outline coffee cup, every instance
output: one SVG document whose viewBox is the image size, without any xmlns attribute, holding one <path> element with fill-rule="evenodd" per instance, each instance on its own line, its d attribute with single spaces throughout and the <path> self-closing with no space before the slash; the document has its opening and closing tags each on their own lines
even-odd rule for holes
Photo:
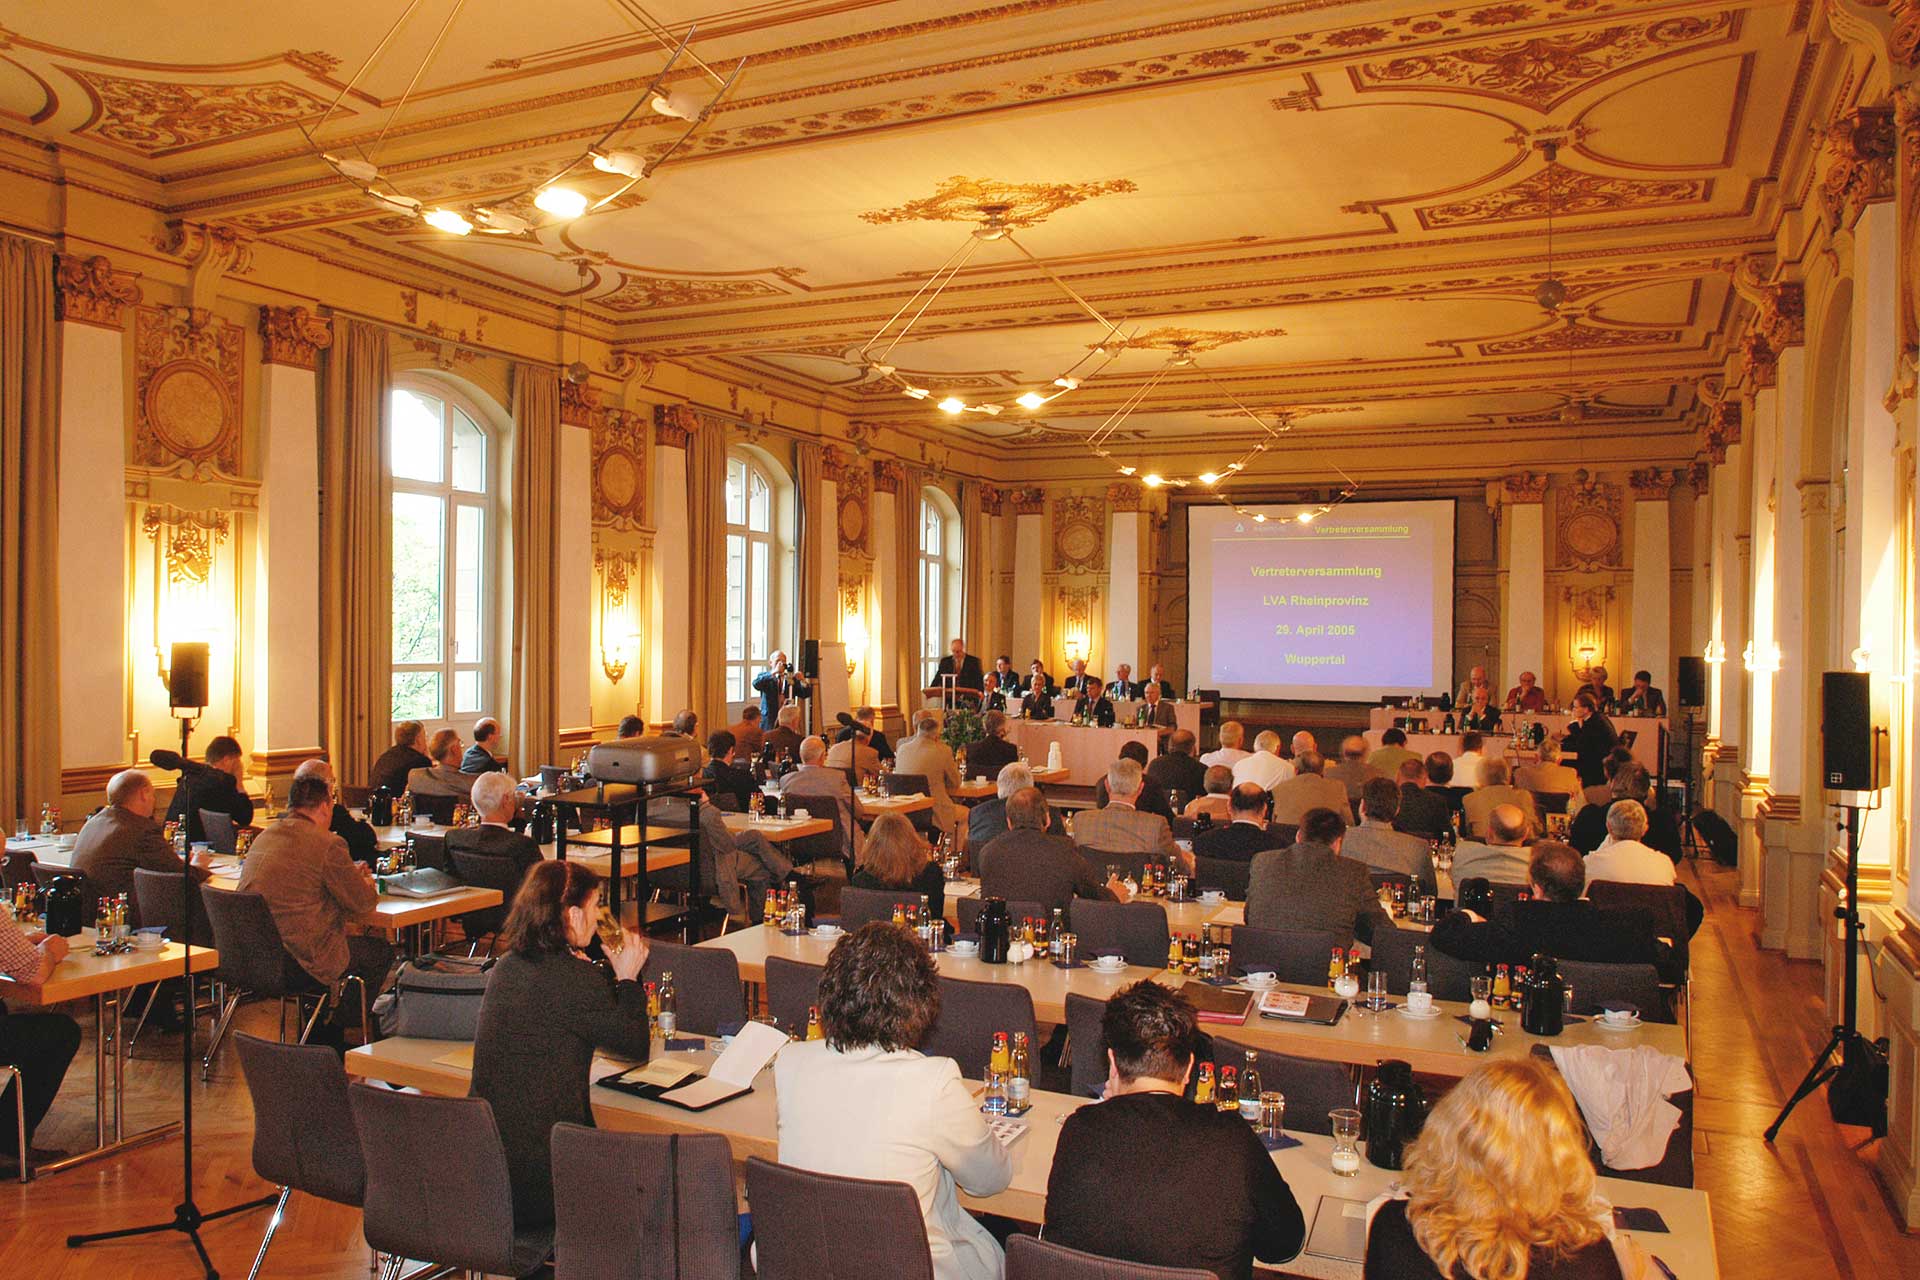
<svg viewBox="0 0 1920 1280">
<path fill-rule="evenodd" d="M 1603 1011 L 1601 1015 L 1602 1019 L 1610 1025 L 1617 1026 L 1628 1026 L 1637 1020 L 1638 1016 L 1636 1011 L 1630 1008 L 1610 1008 Z"/>
<path fill-rule="evenodd" d="M 1277 979 L 1277 975 L 1274 971 L 1264 970 L 1253 970 L 1245 973 L 1245 981 L 1252 985 L 1272 985 Z"/>
<path fill-rule="evenodd" d="M 1417 1015 L 1425 1015 L 1433 1009 L 1433 997 L 1429 991 L 1409 992 L 1407 997 L 1406 1006 L 1409 1013 Z"/>
</svg>

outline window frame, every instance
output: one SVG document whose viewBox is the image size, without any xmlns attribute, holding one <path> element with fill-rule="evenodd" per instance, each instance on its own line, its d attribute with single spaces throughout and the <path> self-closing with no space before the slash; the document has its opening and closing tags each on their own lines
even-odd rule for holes
<svg viewBox="0 0 1920 1280">
<path fill-rule="evenodd" d="M 957 507 L 945 492 L 930 485 L 920 492 L 919 534 L 914 551 L 918 568 L 920 636 L 922 687 L 932 687 L 937 680 L 939 664 L 948 655 L 951 639 L 960 634 L 961 622 L 964 544 L 962 524 Z M 936 606 L 929 589 L 930 582 L 938 585 L 939 598 Z M 930 542 L 937 542 L 937 549 L 930 548 Z"/>
<path fill-rule="evenodd" d="M 794 656 L 789 603 L 793 597 L 795 564 L 793 542 L 794 504 L 791 481 L 775 460 L 757 449 L 734 447 L 727 451 L 726 503 L 724 540 L 725 590 L 722 659 L 723 686 L 729 707 L 757 699 L 751 684 L 775 650 Z M 734 521 L 731 495 L 736 469 L 742 476 L 742 521 Z M 763 497 L 764 528 L 756 527 L 756 493 Z M 733 656 L 736 628 L 740 636 L 739 656 Z M 734 581 L 736 562 L 741 567 L 741 582 Z"/>
</svg>

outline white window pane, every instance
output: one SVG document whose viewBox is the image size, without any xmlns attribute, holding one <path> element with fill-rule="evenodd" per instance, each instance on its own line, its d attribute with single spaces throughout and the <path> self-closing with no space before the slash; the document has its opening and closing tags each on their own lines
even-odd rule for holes
<svg viewBox="0 0 1920 1280">
<path fill-rule="evenodd" d="M 479 507 L 463 505 L 456 509 L 456 534 L 454 608 L 454 662 L 477 663 L 483 659 L 481 616 L 485 513 Z"/>
<path fill-rule="evenodd" d="M 730 535 L 727 540 L 726 651 L 726 658 L 731 661 L 743 660 L 748 656 L 745 650 L 746 622 L 746 566 L 745 539 L 738 535 Z"/>
<path fill-rule="evenodd" d="M 454 672 L 454 714 L 478 713 L 483 709 L 481 695 L 481 673 L 477 670 L 467 669 Z"/>
<path fill-rule="evenodd" d="M 750 503 L 747 523 L 754 532 L 770 532 L 772 527 L 771 510 L 771 491 L 764 476 L 756 470 L 750 472 Z"/>
<path fill-rule="evenodd" d="M 393 496 L 392 554 L 393 661 L 397 663 L 439 662 L 442 658 L 442 593 L 444 589 L 444 545 L 445 515 L 443 499 L 428 495 L 397 493 Z M 435 701 L 439 698 L 436 684 Z"/>
<path fill-rule="evenodd" d="M 391 718 L 396 721 L 408 719 L 429 720 L 442 716 L 440 673 L 411 671 L 392 673 L 393 688 Z"/>
<path fill-rule="evenodd" d="M 487 442 L 484 432 L 462 411 L 456 408 L 452 411 L 453 427 L 452 452 L 452 482 L 454 487 L 463 491 L 480 493 L 487 491 Z"/>
<path fill-rule="evenodd" d="M 390 418 L 390 467 L 394 476 L 435 483 L 442 481 L 444 462 L 444 439 L 443 402 L 434 397 L 407 390 L 397 390 L 392 394 Z"/>
<path fill-rule="evenodd" d="M 748 697 L 749 685 L 744 668 L 737 666 L 729 666 L 727 670 L 727 698 L 728 702 L 743 701 Z"/>
<path fill-rule="evenodd" d="M 751 543 L 751 567 L 750 588 L 754 604 L 750 616 L 749 642 L 751 646 L 750 658 L 760 659 L 769 655 L 773 646 L 770 637 L 771 588 L 770 575 L 770 547 L 763 540 Z"/>
<path fill-rule="evenodd" d="M 736 459 L 729 461 L 728 467 L 726 493 L 727 521 L 730 525 L 741 526 L 746 525 L 746 468 L 742 462 Z"/>
</svg>

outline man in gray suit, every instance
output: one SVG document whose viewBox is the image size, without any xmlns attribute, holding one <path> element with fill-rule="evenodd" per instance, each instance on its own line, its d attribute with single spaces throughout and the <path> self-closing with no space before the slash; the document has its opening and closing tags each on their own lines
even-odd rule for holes
<svg viewBox="0 0 1920 1280">
<path fill-rule="evenodd" d="M 1039 789 L 1030 785 L 1016 790 L 1005 802 L 1003 831 L 983 846 L 976 856 L 983 895 L 1001 897 L 1008 901 L 1036 901 L 1048 910 L 1067 907 L 1075 897 L 1103 901 L 1124 900 L 1124 889 L 1118 877 L 1110 877 L 1104 886 L 1095 867 L 1068 839 L 1048 832 L 1050 807 Z"/>
<path fill-rule="evenodd" d="M 1304 815 L 1297 843 L 1286 849 L 1269 850 L 1256 856 L 1251 867 L 1245 914 L 1247 924 L 1256 928 L 1330 931 L 1346 946 L 1356 938 L 1368 943 L 1378 932 L 1396 927 L 1382 908 L 1363 864 L 1339 854 L 1347 829 L 1339 814 L 1327 809 L 1315 809 Z"/>
<path fill-rule="evenodd" d="M 1138 762 L 1124 757 L 1115 761 L 1107 775 L 1109 801 L 1105 808 L 1080 811 L 1073 819 L 1073 839 L 1078 846 L 1108 853 L 1145 853 L 1169 860 L 1186 860 L 1190 871 L 1190 855 L 1183 855 L 1174 842 L 1167 819 L 1159 815 L 1139 812 L 1136 807 L 1144 782 L 1144 771 Z"/>
<path fill-rule="evenodd" d="M 156 794 L 150 779 L 141 771 L 130 769 L 114 774 L 106 789 L 109 804 L 89 818 L 76 839 L 71 865 L 85 877 L 88 889 L 98 896 L 128 894 L 136 927 L 142 923 L 134 890 L 134 871 L 139 868 L 179 875 L 182 861 L 167 844 L 161 825 L 155 820 Z M 196 882 L 205 880 L 209 874 L 204 864 L 212 854 L 203 852 L 194 874 Z M 153 921 L 155 925 L 172 924 L 168 921 Z"/>
<path fill-rule="evenodd" d="M 1350 803 L 1361 800 L 1362 789 L 1369 780 L 1387 775 L 1367 763 L 1367 742 L 1361 735 L 1351 735 L 1342 741 L 1339 762 L 1327 766 L 1326 776 L 1342 783 L 1347 791 Z"/>
<path fill-rule="evenodd" d="M 1323 776 L 1324 759 L 1316 750 L 1309 749 L 1295 754 L 1295 775 L 1272 788 L 1272 821 L 1298 827 L 1307 812 L 1317 808 L 1325 808 L 1340 814 L 1344 820 L 1351 813 L 1344 783 Z"/>
<path fill-rule="evenodd" d="M 1392 823 L 1399 811 L 1400 793 L 1397 783 L 1392 779 L 1377 777 L 1366 782 L 1362 794 L 1362 823 L 1349 829 L 1341 847 L 1342 856 L 1362 863 L 1372 870 L 1403 873 L 1411 877 L 1425 894 L 1435 894 L 1435 874 L 1429 842 L 1423 838 L 1395 830 Z"/>
<path fill-rule="evenodd" d="M 1535 832 L 1541 828 L 1536 800 L 1532 792 L 1509 785 L 1509 767 L 1505 759 L 1485 760 L 1480 767 L 1480 785 L 1462 798 L 1463 820 L 1467 835 L 1484 837 L 1492 810 L 1501 805 L 1513 805 L 1526 814 Z"/>
<path fill-rule="evenodd" d="M 1461 841 L 1456 847 L 1451 874 L 1455 886 L 1468 878 L 1483 877 L 1496 884 L 1527 885 L 1531 855 L 1527 842 L 1529 826 L 1525 813 L 1515 805 L 1501 805 L 1494 808 L 1488 818 L 1487 841 Z"/>
<path fill-rule="evenodd" d="M 826 766 L 828 750 L 823 737 L 809 736 L 801 741 L 799 749 L 800 767 L 786 777 L 781 784 L 781 794 L 818 817 L 835 821 L 836 829 L 831 836 L 812 837 L 796 843 L 801 855 L 814 858 L 829 856 L 843 858 L 850 868 L 864 844 L 863 833 L 857 822 L 850 780 L 843 770 Z"/>
</svg>

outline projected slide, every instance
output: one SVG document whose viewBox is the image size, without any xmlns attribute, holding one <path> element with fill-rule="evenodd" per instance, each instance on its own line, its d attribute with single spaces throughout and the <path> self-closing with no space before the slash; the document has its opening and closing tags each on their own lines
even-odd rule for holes
<svg viewBox="0 0 1920 1280">
<path fill-rule="evenodd" d="M 1372 701 L 1386 694 L 1438 693 L 1451 685 L 1454 503 L 1447 501 L 1350 503 L 1304 524 L 1295 517 L 1310 508 L 1272 506 L 1248 509 L 1268 517 L 1263 523 L 1220 506 L 1189 508 L 1189 683 L 1234 698 L 1352 700 Z"/>
</svg>

